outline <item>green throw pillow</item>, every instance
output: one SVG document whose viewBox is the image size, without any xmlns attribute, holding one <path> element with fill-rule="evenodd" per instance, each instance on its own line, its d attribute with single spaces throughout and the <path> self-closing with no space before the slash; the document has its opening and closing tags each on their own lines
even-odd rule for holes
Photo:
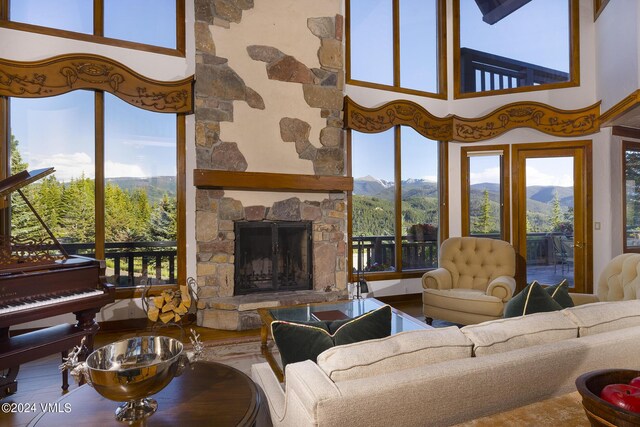
<svg viewBox="0 0 640 427">
<path fill-rule="evenodd" d="M 562 308 L 574 307 L 574 303 L 569 293 L 569 286 L 568 281 L 565 279 L 558 284 L 546 287 L 545 290 Z"/>
<path fill-rule="evenodd" d="M 387 305 L 352 319 L 332 321 L 304 322 L 272 321 L 271 326 L 272 335 L 281 355 L 283 369 L 288 364 L 308 360 L 316 361 L 319 354 L 333 346 L 347 344 L 366 340 L 386 337 L 391 334 L 391 307 Z"/>
<path fill-rule="evenodd" d="M 540 312 L 549 312 L 563 309 L 540 285 L 537 281 L 533 281 L 519 293 L 512 298 L 505 306 L 504 311 L 504 318 L 515 317 Z"/>
</svg>

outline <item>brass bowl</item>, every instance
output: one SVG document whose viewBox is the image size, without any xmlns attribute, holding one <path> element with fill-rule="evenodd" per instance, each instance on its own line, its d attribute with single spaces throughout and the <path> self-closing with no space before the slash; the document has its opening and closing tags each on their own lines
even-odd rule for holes
<svg viewBox="0 0 640 427">
<path fill-rule="evenodd" d="M 576 386 L 578 391 L 582 397 L 582 403 L 586 414 L 592 426 L 611 426 L 628 427 L 640 425 L 640 414 L 623 409 L 604 400 L 599 397 L 602 390 L 606 385 L 619 383 L 626 384 L 632 379 L 640 375 L 640 371 L 624 369 L 604 369 L 585 373 L 576 379 Z"/>
<path fill-rule="evenodd" d="M 116 410 L 116 418 L 120 421 L 135 421 L 146 417 L 154 413 L 157 408 L 157 401 L 148 397 L 161 391 L 175 376 L 180 374 L 186 363 L 183 353 L 183 344 L 176 339 L 160 336 L 140 336 L 112 343 L 96 350 L 90 354 L 86 361 L 86 370 L 91 384 L 96 391 L 107 399 L 119 402 L 126 402 Z"/>
</svg>

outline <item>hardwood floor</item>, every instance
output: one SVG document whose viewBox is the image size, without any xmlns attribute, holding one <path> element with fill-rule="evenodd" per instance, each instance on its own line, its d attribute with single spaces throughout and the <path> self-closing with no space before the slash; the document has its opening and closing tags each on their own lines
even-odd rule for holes
<svg viewBox="0 0 640 427">
<path fill-rule="evenodd" d="M 29 404 L 31 410 L 35 408 L 35 412 L 11 413 L 4 413 L 0 411 L 0 427 L 24 427 L 36 416 L 41 412 L 40 404 L 53 403 L 66 393 L 61 389 L 61 375 L 57 368 L 61 362 L 61 355 L 53 355 L 22 365 L 18 375 L 18 392 L 0 401 L 0 404 L 11 403 Z M 244 331 L 224 331 L 193 326 L 194 330 L 200 335 L 200 340 L 206 343 L 218 342 L 242 338 L 255 337 L 256 341 L 260 339 L 260 329 Z M 420 320 L 424 321 L 420 296 L 410 296 L 405 297 L 379 298 L 396 308 Z M 98 348 L 112 342 L 138 335 L 144 335 L 152 332 L 148 328 L 124 330 L 101 330 L 96 336 L 94 348 Z M 189 344 L 189 325 L 182 338 L 180 328 L 174 327 L 163 328 L 155 333 L 157 333 L 179 339 L 185 344 Z M 70 378 L 69 392 L 79 386 Z"/>
</svg>

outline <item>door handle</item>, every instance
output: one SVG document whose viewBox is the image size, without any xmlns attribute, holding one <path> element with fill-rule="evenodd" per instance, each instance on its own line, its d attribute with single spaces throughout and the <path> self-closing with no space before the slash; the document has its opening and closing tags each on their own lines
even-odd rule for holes
<svg viewBox="0 0 640 427">
<path fill-rule="evenodd" d="M 575 248 L 580 248 L 580 249 L 584 248 L 584 244 L 580 242 L 576 242 L 574 245 Z"/>
</svg>

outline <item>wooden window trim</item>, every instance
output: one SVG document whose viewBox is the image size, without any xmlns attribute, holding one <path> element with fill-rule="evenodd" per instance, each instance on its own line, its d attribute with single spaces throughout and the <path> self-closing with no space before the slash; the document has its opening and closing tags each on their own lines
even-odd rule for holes
<svg viewBox="0 0 640 427">
<path fill-rule="evenodd" d="M 81 88 L 95 90 L 95 133 L 94 138 L 95 160 L 95 189 L 96 193 L 95 214 L 96 236 L 95 244 L 96 258 L 103 259 L 105 254 L 104 245 L 105 238 L 104 231 L 105 220 L 104 187 L 104 92 L 112 93 L 134 106 L 155 112 L 172 113 L 176 114 L 177 208 L 177 263 L 178 273 L 176 285 L 186 284 L 186 116 L 193 108 L 193 76 L 177 82 L 162 82 L 149 79 L 110 59 L 93 55 L 65 55 L 31 63 L 0 60 L 0 73 L 6 73 L 10 75 L 31 75 L 36 68 L 45 78 L 38 90 L 22 92 L 11 85 L 0 87 L 0 137 L 9 142 L 9 96 L 20 96 L 33 98 L 57 95 Z M 117 91 L 107 83 L 103 88 L 101 81 L 82 80 L 82 66 L 74 71 L 77 78 L 73 86 L 56 85 L 55 79 L 67 75 L 60 73 L 61 69 L 70 68 L 67 63 L 72 64 L 80 58 L 83 65 L 89 64 L 100 69 L 108 69 L 117 74 L 120 84 Z M 170 94 L 175 90 L 181 90 L 188 99 L 182 107 L 175 105 L 171 106 L 163 102 L 146 103 L 126 96 L 125 82 L 138 88 L 143 89 L 141 93 Z M 2 144 L 0 151 L 0 178 L 6 177 L 9 172 L 9 157 L 8 144 Z M 116 298 L 129 298 L 133 288 L 119 288 L 116 293 Z M 9 230 L 8 217 L 1 217 L 0 226 L 5 230 Z M 18 83 L 33 88 L 33 82 L 26 79 Z"/>
<path fill-rule="evenodd" d="M 622 162 L 621 175 L 622 213 L 622 237 L 623 253 L 640 253 L 640 247 L 631 247 L 627 246 L 626 226 L 627 222 L 627 214 L 626 216 L 627 208 L 626 185 L 626 171 L 627 167 L 626 160 L 626 151 L 636 151 L 640 152 L 640 142 L 636 141 L 622 140 Z"/>
<path fill-rule="evenodd" d="M 350 17 L 350 0 L 346 0 L 345 5 L 345 25 L 346 29 L 345 33 L 346 39 L 345 53 L 346 61 L 346 84 L 406 94 L 417 95 L 431 98 L 442 99 L 447 99 L 447 57 L 446 34 L 446 0 L 437 0 L 438 42 L 437 40 L 438 81 L 438 92 L 434 93 L 408 88 L 400 87 L 400 60 L 399 37 L 399 0 L 393 0 L 393 11 L 392 15 L 393 23 L 393 74 L 394 85 L 388 85 L 355 79 L 351 77 Z"/>
<path fill-rule="evenodd" d="M 570 22 L 569 26 L 570 60 L 570 80 L 566 82 L 554 83 L 540 85 L 498 90 L 490 90 L 479 92 L 461 93 L 460 39 L 460 0 L 453 0 L 453 39 L 454 99 L 459 99 L 470 98 L 536 91 L 557 89 L 580 86 L 580 34 L 579 25 L 580 15 L 579 0 L 570 0 Z"/>
<path fill-rule="evenodd" d="M 545 157 L 546 150 L 562 148 L 567 149 L 567 155 L 573 155 L 572 150 L 580 148 L 583 152 L 581 158 L 583 173 L 574 183 L 576 187 L 574 191 L 583 191 L 586 212 L 582 215 L 574 214 L 574 228 L 583 227 L 585 243 L 584 288 L 581 292 L 588 293 L 593 293 L 593 226 L 593 184 L 592 173 L 593 169 L 592 140 L 574 140 L 570 141 L 542 142 L 517 144 L 511 145 L 511 182 L 513 198 L 512 205 L 512 222 L 514 229 L 512 240 L 512 245 L 516 251 L 516 273 L 517 291 L 522 290 L 526 284 L 526 261 L 519 252 L 521 243 L 519 233 L 515 230 L 526 230 L 526 213 L 521 219 L 520 205 L 524 205 L 523 200 L 525 196 L 524 192 L 519 192 L 520 183 L 525 181 L 525 171 L 520 168 L 520 164 L 522 153 L 527 152 L 540 153 L 535 156 L 530 155 L 526 158 L 537 157 Z"/>
<path fill-rule="evenodd" d="M 501 225 L 501 239 L 508 242 L 511 238 L 510 205 L 510 145 L 484 145 L 482 146 L 469 146 L 461 148 L 460 166 L 461 180 L 461 208 L 462 230 L 462 236 L 468 236 L 470 232 L 469 190 L 470 192 L 469 171 L 470 164 L 468 154 L 472 152 L 495 151 L 502 150 L 502 156 L 500 164 L 501 172 Z"/>
<path fill-rule="evenodd" d="M 180 57 L 186 57 L 186 42 L 185 5 L 184 0 L 176 0 L 176 48 L 169 48 L 107 37 L 103 37 L 104 31 L 104 19 L 103 0 L 94 0 L 94 15 L 93 19 L 94 29 L 94 34 L 87 34 L 41 26 L 32 24 L 10 21 L 10 0 L 0 0 L 0 28 L 4 28 L 16 30 L 95 43 L 156 53 L 166 55 Z"/>
<path fill-rule="evenodd" d="M 441 242 L 448 238 L 449 226 L 447 205 L 448 195 L 448 141 L 430 141 L 437 144 L 438 158 L 439 221 L 438 234 L 438 241 Z M 367 272 L 362 275 L 367 280 L 371 281 L 400 279 L 421 277 L 428 269 L 402 271 L 402 245 L 395 244 L 396 271 Z M 348 265 L 353 266 L 353 229 L 352 224 L 353 216 L 352 191 L 347 191 L 347 208 L 348 257 Z M 401 134 L 400 125 L 395 125 L 394 130 L 394 178 L 397 183 L 401 181 Z M 401 185 L 396 185 L 394 203 L 395 231 L 395 242 L 401 241 L 402 220 L 401 215 Z M 352 178 L 352 129 L 347 128 L 347 175 Z M 349 267 L 348 280 L 354 282 L 357 278 L 353 273 L 353 269 Z"/>
</svg>

